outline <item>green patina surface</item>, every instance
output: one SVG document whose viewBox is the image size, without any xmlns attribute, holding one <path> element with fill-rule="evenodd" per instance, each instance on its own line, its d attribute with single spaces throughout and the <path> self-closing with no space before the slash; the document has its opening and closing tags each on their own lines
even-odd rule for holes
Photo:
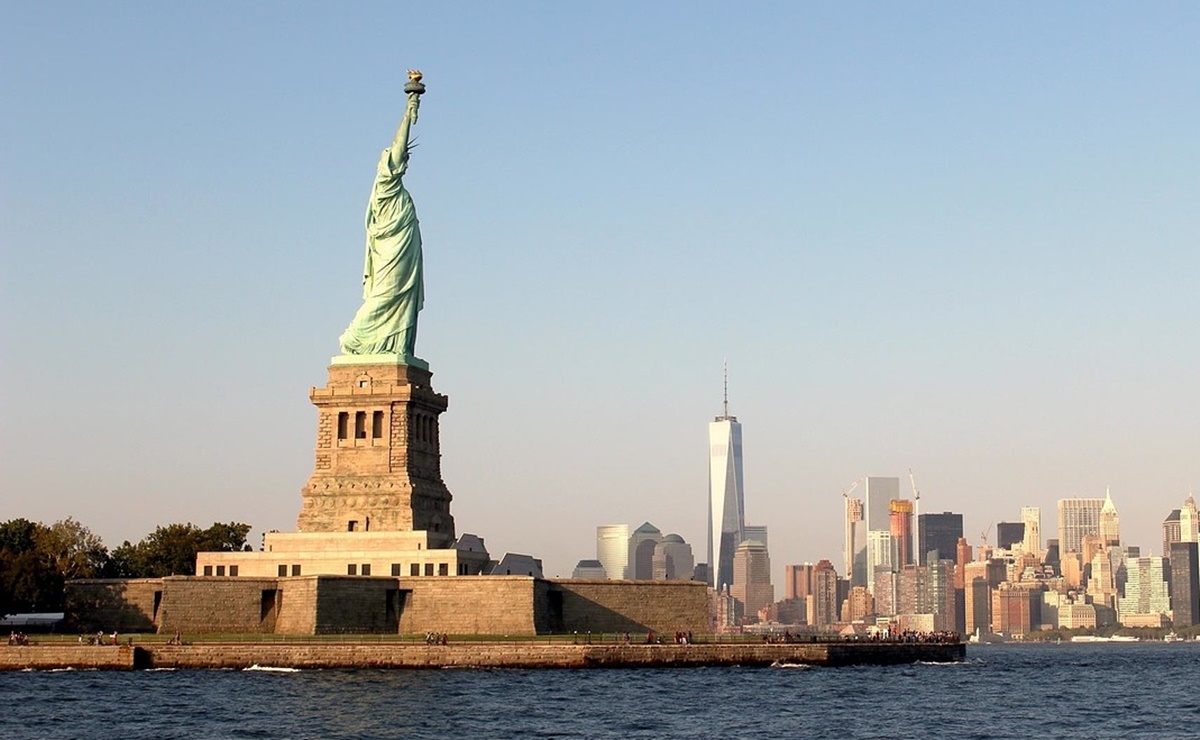
<svg viewBox="0 0 1200 740">
<path fill-rule="evenodd" d="M 421 95 L 424 91 L 419 72 L 409 71 L 410 82 L 405 86 L 407 101 L 404 115 L 391 145 L 381 153 L 366 213 L 366 244 L 363 278 L 363 302 L 339 341 L 342 357 L 390 357 L 383 361 L 428 368 L 427 364 L 414 355 L 418 314 L 424 303 L 422 243 L 418 220 L 412 199 L 402 181 L 409 161 L 411 127 L 417 121 Z"/>
</svg>

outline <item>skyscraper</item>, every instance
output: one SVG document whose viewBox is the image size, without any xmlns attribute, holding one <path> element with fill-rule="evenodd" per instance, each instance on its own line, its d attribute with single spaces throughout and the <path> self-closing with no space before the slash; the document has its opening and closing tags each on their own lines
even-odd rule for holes
<svg viewBox="0 0 1200 740">
<path fill-rule="evenodd" d="M 918 535 L 919 539 L 917 555 L 920 563 L 926 562 L 929 552 L 938 551 L 938 558 L 955 558 L 957 551 L 958 541 L 963 535 L 962 515 L 957 513 L 945 512 L 939 513 L 919 514 Z"/>
<path fill-rule="evenodd" d="M 838 575 L 833 565 L 829 560 L 824 559 L 819 561 L 813 570 L 812 589 L 807 606 L 807 620 L 809 625 L 816 626 L 826 626 L 835 623 L 840 615 L 837 594 Z"/>
<path fill-rule="evenodd" d="M 744 613 L 747 622 L 757 621 L 758 611 L 774 603 L 774 590 L 770 580 L 770 563 L 768 551 L 765 545 L 755 540 L 745 540 L 736 547 L 733 559 L 733 574 L 730 593 L 744 605 Z"/>
<path fill-rule="evenodd" d="M 897 570 L 905 566 L 914 565 L 913 558 L 913 538 L 912 534 L 913 516 L 913 502 L 905 499 L 895 499 L 890 502 L 890 530 L 893 546 L 892 563 Z"/>
<path fill-rule="evenodd" d="M 1180 541 L 1187 542 L 1197 542 L 1200 538 L 1200 515 L 1198 515 L 1196 503 L 1193 496 L 1189 494 L 1183 506 L 1180 511 Z"/>
<path fill-rule="evenodd" d="M 1086 588 L 1087 592 L 1096 602 L 1115 607 L 1118 593 L 1115 570 L 1112 561 L 1112 557 L 1108 550 L 1098 550 L 1090 560 L 1090 566 Z"/>
<path fill-rule="evenodd" d="M 869 531 L 890 531 L 890 502 L 895 499 L 900 499 L 899 490 L 899 477 L 877 477 L 869 476 L 864 479 L 865 491 L 865 517 Z"/>
<path fill-rule="evenodd" d="M 1169 549 L 1171 589 L 1170 593 L 1173 626 L 1180 627 L 1190 626 L 1200 623 L 1200 552 L 1198 542 L 1173 542 Z"/>
<path fill-rule="evenodd" d="M 1168 589 L 1164 571 L 1164 557 L 1146 557 L 1130 558 L 1126 559 L 1127 579 L 1124 591 L 1126 595 L 1119 598 L 1119 619 L 1122 624 L 1128 626 L 1161 626 L 1163 619 L 1170 613 L 1170 603 Z"/>
<path fill-rule="evenodd" d="M 579 560 L 571 576 L 574 579 L 603 579 L 607 577 L 605 569 L 599 560 L 586 560 Z"/>
<path fill-rule="evenodd" d="M 878 577 L 882 574 L 894 572 L 896 566 L 893 561 L 894 551 L 893 541 L 889 527 L 889 530 L 867 530 L 867 568 L 869 580 L 867 585 L 872 594 L 876 598 L 877 608 L 883 603 L 880 595 L 875 592 Z"/>
<path fill-rule="evenodd" d="M 733 557 L 735 549 L 744 538 L 744 506 L 741 426 L 736 417 L 728 414 L 727 374 L 726 373 L 723 412 L 709 424 L 710 465 L 709 470 L 709 510 L 708 555 L 710 583 L 719 592 L 733 583 Z"/>
<path fill-rule="evenodd" d="M 893 546 L 891 532 L 891 501 L 899 498 L 899 477 L 875 477 L 869 476 L 864 479 L 865 487 L 864 499 L 865 503 L 864 516 L 867 527 L 866 558 L 866 571 L 867 585 L 874 595 L 875 574 L 877 569 L 890 569 L 897 565 L 892 562 Z"/>
<path fill-rule="evenodd" d="M 628 566 L 626 572 L 626 578 L 638 580 L 650 580 L 654 578 L 653 560 L 656 547 L 663 539 L 661 531 L 649 522 L 645 522 L 633 532 L 628 541 Z"/>
<path fill-rule="evenodd" d="M 1024 536 L 1022 544 L 1022 550 L 1027 553 L 1032 553 L 1041 556 L 1040 507 L 1020 507 L 1021 520 L 1024 525 Z"/>
<path fill-rule="evenodd" d="M 811 562 L 803 564 L 794 564 L 785 566 L 785 599 L 802 598 L 808 597 L 812 590 L 812 582 L 814 566 Z"/>
<path fill-rule="evenodd" d="M 1062 556 L 1070 552 L 1081 552 L 1083 537 L 1088 534 L 1099 534 L 1100 512 L 1104 505 L 1104 499 L 1063 498 L 1057 502 L 1058 522 L 1058 540 L 1059 552 Z"/>
<path fill-rule="evenodd" d="M 1014 545 L 1023 544 L 1024 538 L 1024 524 L 1020 522 L 999 522 L 996 526 L 996 546 L 1002 550 L 1011 550 Z"/>
<path fill-rule="evenodd" d="M 694 559 L 691 546 L 679 534 L 666 534 L 656 546 L 653 556 L 653 579 L 658 580 L 692 580 L 694 572 Z"/>
<path fill-rule="evenodd" d="M 1120 546 L 1120 532 L 1119 517 L 1115 506 L 1112 501 L 1110 490 L 1106 490 L 1106 497 L 1099 516 L 1099 534 L 1104 545 L 1110 547 Z"/>
<path fill-rule="evenodd" d="M 851 586 L 866 586 L 867 582 L 866 563 L 866 545 L 864 515 L 864 507 L 862 499 L 845 497 L 845 514 L 844 553 L 846 573 Z"/>
<path fill-rule="evenodd" d="M 768 525 L 759 525 L 743 524 L 743 540 L 755 540 L 761 543 L 769 549 L 768 529 Z"/>
<path fill-rule="evenodd" d="M 1181 525 L 1181 509 L 1173 509 L 1164 521 L 1162 525 L 1163 533 L 1163 545 L 1162 552 L 1166 553 L 1170 552 L 1171 544 L 1183 541 L 1181 534 L 1182 530 Z"/>
<path fill-rule="evenodd" d="M 628 524 L 598 525 L 596 539 L 596 559 L 601 562 L 609 579 L 620 580 L 627 578 L 630 533 Z"/>
</svg>

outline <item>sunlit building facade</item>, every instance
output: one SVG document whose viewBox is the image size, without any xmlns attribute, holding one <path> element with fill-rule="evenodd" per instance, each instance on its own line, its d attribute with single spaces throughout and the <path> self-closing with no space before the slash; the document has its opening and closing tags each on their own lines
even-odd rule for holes
<svg viewBox="0 0 1200 740">
<path fill-rule="evenodd" d="M 611 524 L 597 526 L 596 545 L 596 559 L 602 564 L 608 579 L 621 580 L 628 577 L 630 528 L 628 524 Z"/>
<path fill-rule="evenodd" d="M 709 423 L 709 513 L 708 542 L 709 584 L 719 591 L 726 589 L 733 583 L 733 559 L 735 550 L 744 537 L 744 502 L 742 448 L 742 430 L 737 418 L 729 415 L 726 403 L 725 412 Z"/>
<path fill-rule="evenodd" d="M 876 572 L 881 568 L 892 570 L 896 565 L 893 561 L 893 547 L 891 531 L 891 501 L 899 499 L 899 477 L 889 477 L 867 476 L 864 480 L 864 518 L 866 525 L 866 584 L 873 594 Z"/>
<path fill-rule="evenodd" d="M 1168 617 L 1170 613 L 1170 603 L 1168 583 L 1165 578 L 1164 558 L 1151 556 L 1126 559 L 1126 570 L 1125 595 L 1119 598 L 1118 616 L 1122 624 L 1140 626 L 1149 624 L 1153 625 L 1156 619 L 1149 621 L 1140 617 Z"/>
<path fill-rule="evenodd" d="M 1100 513 L 1104 506 L 1105 499 L 1068 498 L 1057 501 L 1058 525 L 1058 544 L 1060 554 L 1082 551 L 1083 537 L 1089 534 L 1099 535 Z"/>
</svg>

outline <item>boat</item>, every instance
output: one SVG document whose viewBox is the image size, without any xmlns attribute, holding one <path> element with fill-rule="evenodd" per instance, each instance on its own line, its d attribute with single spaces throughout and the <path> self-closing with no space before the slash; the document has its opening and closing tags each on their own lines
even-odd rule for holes
<svg viewBox="0 0 1200 740">
<path fill-rule="evenodd" d="M 968 637 L 967 642 L 971 644 L 993 644 L 1002 643 L 1006 641 L 1003 635 L 995 633 L 982 633 L 978 627 L 974 634 Z"/>
<path fill-rule="evenodd" d="M 1080 643 L 1096 643 L 1119 642 L 1137 642 L 1141 640 L 1138 637 L 1129 635 L 1114 635 L 1110 636 L 1088 635 L 1076 635 L 1071 637 L 1071 642 Z"/>
</svg>

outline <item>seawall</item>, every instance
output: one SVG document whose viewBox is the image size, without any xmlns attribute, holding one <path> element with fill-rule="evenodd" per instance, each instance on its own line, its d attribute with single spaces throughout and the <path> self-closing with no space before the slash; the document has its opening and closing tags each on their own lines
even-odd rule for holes
<svg viewBox="0 0 1200 740">
<path fill-rule="evenodd" d="M 247 668 L 255 665 L 304 669 L 375 668 L 444 668 L 449 667 L 524 668 L 766 666 L 779 662 L 828 666 L 904 664 L 918 662 L 962 662 L 965 658 L 965 644 L 848 642 L 844 643 L 646 645 L 573 645 L 524 642 L 463 642 L 443 645 L 340 643 L 206 643 L 190 645 L 54 646 L 11 647 L 0 650 L 0 670 L 75 668 L 116 669 L 178 668 L 191 669 Z"/>
<path fill-rule="evenodd" d="M 136 655 L 141 649 L 130 645 L 98 646 L 62 644 L 0 647 L 0 670 L 26 670 L 85 669 L 130 670 L 135 667 Z"/>
</svg>

